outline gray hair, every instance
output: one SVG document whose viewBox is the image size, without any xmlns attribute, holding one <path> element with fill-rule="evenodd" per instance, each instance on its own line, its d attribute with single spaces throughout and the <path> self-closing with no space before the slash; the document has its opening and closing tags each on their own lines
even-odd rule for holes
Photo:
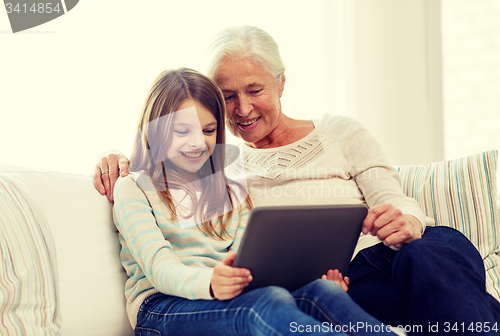
<svg viewBox="0 0 500 336">
<path fill-rule="evenodd" d="M 210 60 L 207 73 L 211 78 L 215 78 L 216 73 L 224 62 L 232 58 L 245 58 L 250 60 L 256 64 L 264 67 L 278 82 L 283 78 L 284 66 L 280 56 L 278 46 L 272 37 L 266 31 L 254 26 L 244 25 L 242 26 L 237 26 L 226 29 L 217 35 L 214 41 L 210 46 L 208 52 L 209 52 Z"/>
</svg>

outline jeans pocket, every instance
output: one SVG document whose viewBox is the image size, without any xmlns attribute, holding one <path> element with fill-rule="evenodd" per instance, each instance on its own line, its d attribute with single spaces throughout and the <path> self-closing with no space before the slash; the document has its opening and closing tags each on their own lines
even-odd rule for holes
<svg viewBox="0 0 500 336">
<path fill-rule="evenodd" d="M 136 336 L 162 336 L 161 332 L 157 330 L 146 328 L 140 327 L 136 327 L 134 331 L 135 335 Z"/>
</svg>

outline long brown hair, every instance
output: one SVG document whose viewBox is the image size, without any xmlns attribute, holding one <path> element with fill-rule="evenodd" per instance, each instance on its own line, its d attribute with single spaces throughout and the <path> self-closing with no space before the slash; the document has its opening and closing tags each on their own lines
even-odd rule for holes
<svg viewBox="0 0 500 336">
<path fill-rule="evenodd" d="M 228 224 L 233 214 L 234 203 L 231 193 L 231 188 L 224 173 L 225 157 L 225 103 L 221 90 L 213 80 L 192 69 L 185 68 L 163 71 L 154 81 L 146 97 L 138 125 L 138 132 L 133 145 L 131 159 L 132 171 L 145 171 L 152 180 L 155 188 L 171 210 L 175 220 L 177 216 L 172 195 L 168 189 L 183 189 L 191 198 L 193 206 L 189 215 L 199 219 L 204 219 L 199 227 L 202 232 L 224 240 L 224 235 L 230 236 L 226 230 Z M 175 166 L 165 157 L 170 143 L 174 113 L 185 100 L 193 100 L 198 102 L 209 110 L 217 121 L 216 145 L 210 157 L 196 174 L 200 180 L 203 179 L 202 192 L 199 200 L 194 191 L 187 187 L 187 181 L 176 171 Z M 251 196 L 247 196 L 245 202 L 248 208 L 252 208 Z M 238 183 L 231 181 L 231 186 L 238 188 L 244 188 Z M 220 215 L 222 206 L 230 210 L 225 214 Z M 218 222 L 220 229 L 215 229 Z M 243 204 L 236 209 L 241 210 Z"/>
</svg>

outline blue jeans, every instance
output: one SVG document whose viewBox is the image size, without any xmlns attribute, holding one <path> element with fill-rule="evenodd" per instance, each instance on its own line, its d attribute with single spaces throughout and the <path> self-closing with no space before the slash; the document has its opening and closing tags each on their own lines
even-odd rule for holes
<svg viewBox="0 0 500 336">
<path fill-rule="evenodd" d="M 485 272 L 482 258 L 469 240 L 458 231 L 448 227 L 428 227 L 422 238 L 409 244 L 397 252 L 381 244 L 362 250 L 351 263 L 348 273 L 351 281 L 348 292 L 352 299 L 362 307 L 365 311 L 381 321 L 390 325 L 421 326 L 421 330 L 414 328 L 408 333 L 435 335 L 440 334 L 471 335 L 500 334 L 500 303 L 485 291 Z M 497 329 L 485 334 L 486 326 L 493 327 L 496 323 Z"/>
<path fill-rule="evenodd" d="M 389 328 L 360 309 L 337 284 L 328 280 L 317 280 L 291 293 L 281 287 L 267 287 L 253 290 L 229 300 L 190 300 L 158 293 L 145 300 L 140 309 L 135 334 L 140 336 L 161 335 L 201 335 L 205 336 L 214 335 L 220 336 L 253 335 L 370 335 L 388 334 L 395 335 L 387 329 Z"/>
</svg>

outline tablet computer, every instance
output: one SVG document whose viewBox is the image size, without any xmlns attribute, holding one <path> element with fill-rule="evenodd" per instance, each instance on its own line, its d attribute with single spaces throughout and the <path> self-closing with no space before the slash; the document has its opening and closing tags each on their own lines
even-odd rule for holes
<svg viewBox="0 0 500 336">
<path fill-rule="evenodd" d="M 291 291 L 298 289 L 326 274 L 329 269 L 337 269 L 345 276 L 349 266 L 351 258 L 360 235 L 362 223 L 369 209 L 364 205 L 316 205 L 314 206 L 294 206 L 260 207 L 252 209 L 233 266 L 249 269 L 253 277 L 253 281 L 245 288 L 244 292 L 257 288 L 267 286 L 279 286 Z"/>
</svg>

